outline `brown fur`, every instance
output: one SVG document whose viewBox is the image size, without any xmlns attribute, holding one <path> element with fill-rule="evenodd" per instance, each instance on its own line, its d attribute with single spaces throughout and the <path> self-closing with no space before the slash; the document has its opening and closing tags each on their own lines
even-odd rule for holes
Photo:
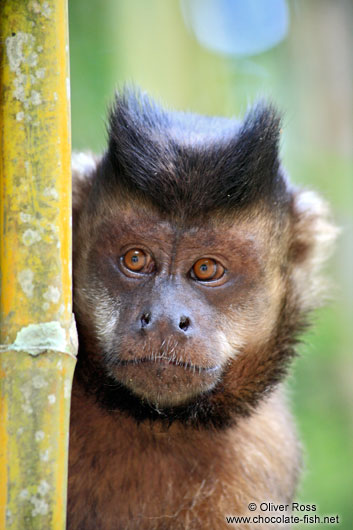
<svg viewBox="0 0 353 530">
<path fill-rule="evenodd" d="M 241 421 L 237 428 L 219 432 L 198 430 L 173 424 L 169 429 L 162 424 L 136 423 L 133 419 L 117 414 L 105 413 L 76 386 L 73 393 L 70 446 L 69 527 L 76 530 L 165 530 L 229 529 L 224 516 L 239 514 L 249 515 L 248 502 L 265 502 L 288 503 L 292 500 L 300 466 L 300 455 L 291 419 L 286 409 L 281 391 L 277 391 L 263 402 L 252 416 Z M 252 528 L 243 524 L 239 529 Z"/>
</svg>

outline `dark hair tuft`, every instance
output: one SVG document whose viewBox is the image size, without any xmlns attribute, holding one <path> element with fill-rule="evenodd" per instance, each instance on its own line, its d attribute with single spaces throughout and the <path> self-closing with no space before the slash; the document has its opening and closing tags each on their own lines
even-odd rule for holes
<svg viewBox="0 0 353 530">
<path fill-rule="evenodd" d="M 286 198 L 286 184 L 280 169 L 278 154 L 280 127 L 280 116 L 271 104 L 259 103 L 249 110 L 242 123 L 234 119 L 207 117 L 189 113 L 168 111 L 159 106 L 143 93 L 135 89 L 127 89 L 117 95 L 109 117 L 109 147 L 106 159 L 113 166 L 109 178 L 124 188 L 148 198 L 163 212 L 186 217 L 218 208 L 233 209 L 249 205 L 259 200 L 275 203 Z"/>
</svg>

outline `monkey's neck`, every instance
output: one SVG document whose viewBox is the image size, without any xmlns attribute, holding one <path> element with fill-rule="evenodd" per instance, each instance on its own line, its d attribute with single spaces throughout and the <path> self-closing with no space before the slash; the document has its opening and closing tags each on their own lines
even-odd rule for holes
<svg viewBox="0 0 353 530">
<path fill-rule="evenodd" d="M 141 444 L 140 451 L 150 444 L 159 444 L 160 450 L 166 443 L 166 449 L 170 452 L 171 444 L 175 445 L 196 444 L 211 440 L 216 441 L 220 437 L 227 437 L 226 431 L 211 429 L 197 429 L 189 425 L 176 421 L 171 424 L 163 420 L 149 420 L 139 421 L 132 415 L 118 409 L 110 411 L 96 400 L 94 396 L 88 394 L 81 384 L 74 379 L 72 393 L 71 424 L 72 436 L 78 430 L 91 431 L 90 441 L 101 447 L 109 444 L 116 445 L 117 436 L 124 432 L 124 443 L 126 442 L 126 449 L 131 448 L 131 444 Z"/>
</svg>

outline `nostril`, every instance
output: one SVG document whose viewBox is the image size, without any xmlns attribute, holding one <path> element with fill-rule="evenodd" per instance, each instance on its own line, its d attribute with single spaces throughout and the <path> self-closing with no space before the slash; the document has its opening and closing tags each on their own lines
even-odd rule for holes
<svg viewBox="0 0 353 530">
<path fill-rule="evenodd" d="M 181 316 L 183 317 L 180 318 L 179 327 L 180 329 L 186 332 L 190 325 L 190 321 L 188 317 Z"/>
<path fill-rule="evenodd" d="M 151 318 L 151 314 L 148 312 L 144 312 L 146 313 L 143 313 L 140 320 L 141 320 L 141 327 L 143 328 L 147 326 L 150 322 Z"/>
</svg>

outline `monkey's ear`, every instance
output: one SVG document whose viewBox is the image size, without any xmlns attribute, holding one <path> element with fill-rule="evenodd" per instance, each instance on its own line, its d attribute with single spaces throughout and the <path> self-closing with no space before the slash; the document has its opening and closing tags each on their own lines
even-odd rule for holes
<svg viewBox="0 0 353 530">
<path fill-rule="evenodd" d="M 324 283 L 320 277 L 319 273 L 324 263 L 329 257 L 339 230 L 332 222 L 330 209 L 325 201 L 314 192 L 305 190 L 294 192 L 292 206 L 293 225 L 291 241 L 289 249 L 289 257 L 293 267 L 292 277 L 297 294 L 301 300 L 303 309 L 310 309 L 318 304 L 318 298 L 322 297 Z"/>
<path fill-rule="evenodd" d="M 92 153 L 87 152 L 75 153 L 72 154 L 72 197 L 73 219 L 73 224 L 76 224 L 83 206 L 87 200 L 89 192 L 91 188 L 95 171 L 99 162 L 99 158 L 94 156 Z"/>
</svg>

